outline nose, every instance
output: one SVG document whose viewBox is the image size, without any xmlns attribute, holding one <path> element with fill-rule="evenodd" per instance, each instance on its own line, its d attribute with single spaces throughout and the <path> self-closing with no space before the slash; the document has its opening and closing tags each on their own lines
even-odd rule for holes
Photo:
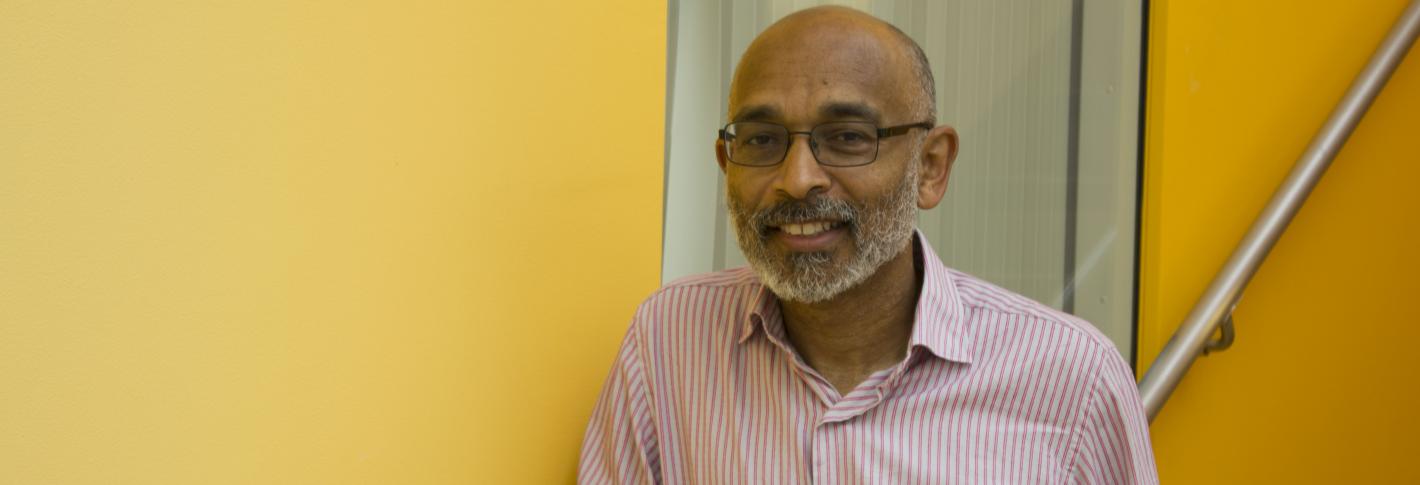
<svg viewBox="0 0 1420 485">
<path fill-rule="evenodd" d="M 792 199 L 802 200 L 817 192 L 826 192 L 830 188 L 831 180 L 813 154 L 810 144 L 810 137 L 806 134 L 793 134 L 783 162 L 779 167 L 779 171 L 774 187 L 776 191 Z M 801 137 L 803 142 L 798 142 Z"/>
</svg>

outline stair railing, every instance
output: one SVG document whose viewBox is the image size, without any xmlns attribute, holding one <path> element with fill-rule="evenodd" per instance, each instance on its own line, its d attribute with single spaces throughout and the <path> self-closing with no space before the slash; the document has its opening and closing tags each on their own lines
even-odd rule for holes
<svg viewBox="0 0 1420 485">
<path fill-rule="evenodd" d="M 1248 232 L 1156 359 L 1140 383 L 1139 389 L 1148 418 L 1152 421 L 1199 355 L 1224 350 L 1231 344 L 1234 334 L 1232 313 L 1243 291 L 1262 263 L 1402 60 L 1420 33 L 1420 0 L 1412 0 L 1373 54 L 1365 68 L 1356 77 L 1345 95 L 1254 222 Z M 1210 340 L 1212 335 L 1220 329 L 1222 338 Z"/>
</svg>

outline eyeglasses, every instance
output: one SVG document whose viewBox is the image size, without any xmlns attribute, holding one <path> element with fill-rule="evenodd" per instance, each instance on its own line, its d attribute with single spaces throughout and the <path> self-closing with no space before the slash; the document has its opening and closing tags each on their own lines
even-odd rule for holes
<svg viewBox="0 0 1420 485">
<path fill-rule="evenodd" d="M 718 132 L 724 142 L 729 161 L 739 165 L 761 167 L 777 165 L 784 160 L 792 141 L 792 135 L 801 134 L 809 136 L 809 145 L 816 160 L 824 166 L 847 167 L 866 165 L 875 161 L 881 139 L 905 134 L 914 128 L 931 129 L 935 125 L 930 122 L 922 122 L 885 128 L 879 128 L 872 122 L 831 122 L 817 125 L 810 131 L 791 131 L 783 125 L 763 122 L 735 122 L 727 125 Z"/>
</svg>

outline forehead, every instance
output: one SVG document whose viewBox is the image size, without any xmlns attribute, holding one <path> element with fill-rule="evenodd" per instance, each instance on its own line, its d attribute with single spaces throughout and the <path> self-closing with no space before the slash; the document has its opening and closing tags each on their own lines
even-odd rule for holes
<svg viewBox="0 0 1420 485">
<path fill-rule="evenodd" d="M 756 40 L 746 52 L 735 75 L 735 83 L 729 103 L 729 114 L 733 122 L 752 118 L 794 123 L 821 121 L 826 119 L 857 118 L 878 122 L 905 117 L 908 104 L 904 80 L 903 57 L 881 33 L 864 29 L 818 28 L 769 33 Z"/>
</svg>

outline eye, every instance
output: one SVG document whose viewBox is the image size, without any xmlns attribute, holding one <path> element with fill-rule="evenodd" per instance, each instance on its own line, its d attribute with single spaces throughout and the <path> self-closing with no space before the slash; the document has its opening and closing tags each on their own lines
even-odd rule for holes
<svg viewBox="0 0 1420 485">
<path fill-rule="evenodd" d="M 853 131 L 841 131 L 831 136 L 830 140 L 835 142 L 850 143 L 854 143 L 866 141 L 867 137 L 861 133 Z"/>
<path fill-rule="evenodd" d="M 768 134 L 758 134 L 747 137 L 744 142 L 744 143 L 751 146 L 771 144 L 777 142 L 776 137 Z"/>
<path fill-rule="evenodd" d="M 830 133 L 824 141 L 829 144 L 842 147 L 853 147 L 860 146 L 872 142 L 874 138 L 867 133 L 856 129 L 838 129 Z"/>
</svg>

